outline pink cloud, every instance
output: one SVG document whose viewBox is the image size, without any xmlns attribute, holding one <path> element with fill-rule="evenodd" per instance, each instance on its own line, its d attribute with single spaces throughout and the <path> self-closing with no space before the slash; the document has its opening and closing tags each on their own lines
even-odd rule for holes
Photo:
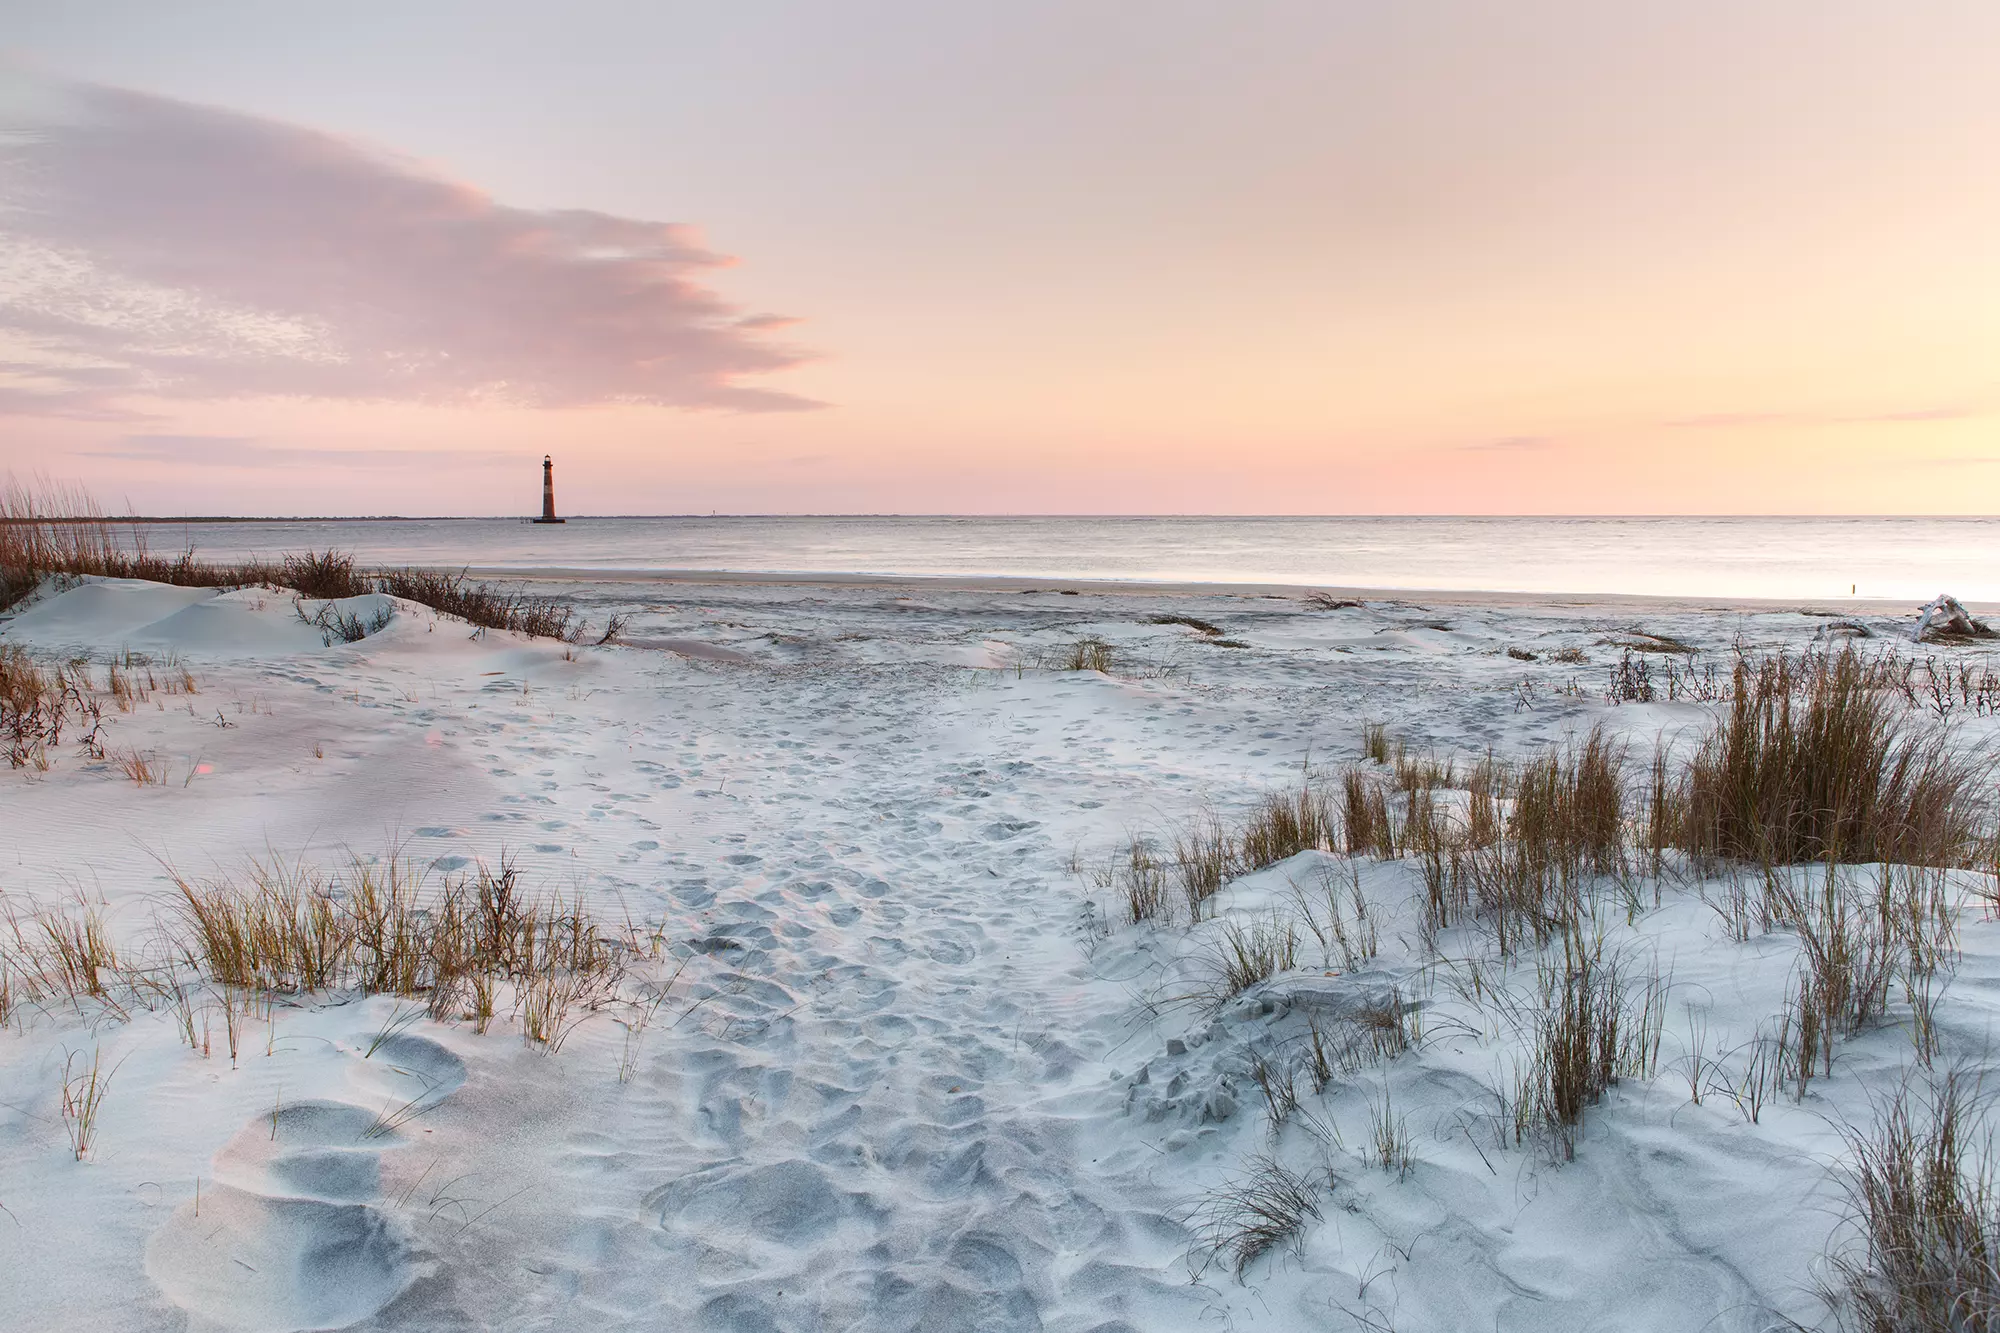
<svg viewBox="0 0 2000 1333">
<path fill-rule="evenodd" d="M 787 319 L 738 310 L 701 281 L 728 260 L 705 249 L 689 228 L 583 210 L 523 210 L 364 145 L 259 117 L 104 86 L 66 85 L 55 100 L 60 111 L 0 129 L 0 258 L 15 279 L 0 286 L 0 331 L 11 373 L 32 379 L 8 392 L 0 410 L 106 414 L 131 394 L 187 399 L 272 395 L 423 402 L 496 401 L 540 407 L 620 402 L 751 411 L 816 407 L 810 400 L 739 381 L 799 364 L 802 353 L 767 339 Z"/>
</svg>

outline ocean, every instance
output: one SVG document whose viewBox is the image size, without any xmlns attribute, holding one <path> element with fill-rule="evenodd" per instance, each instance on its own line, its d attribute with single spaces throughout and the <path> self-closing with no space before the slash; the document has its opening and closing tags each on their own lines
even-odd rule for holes
<svg viewBox="0 0 2000 1333">
<path fill-rule="evenodd" d="M 1925 600 L 1944 591 L 1969 601 L 2000 601 L 2000 519 L 1977 517 L 1133 517 L 670 516 L 572 519 L 562 526 L 538 526 L 512 519 L 260 521 L 148 525 L 147 541 L 158 552 L 192 545 L 203 558 L 220 559 L 337 546 L 367 565 L 461 565 L 487 571 L 574 570 L 605 574 L 692 571 L 1282 584 L 1295 586 L 1798 599 L 1825 603 L 1851 597 Z"/>
</svg>

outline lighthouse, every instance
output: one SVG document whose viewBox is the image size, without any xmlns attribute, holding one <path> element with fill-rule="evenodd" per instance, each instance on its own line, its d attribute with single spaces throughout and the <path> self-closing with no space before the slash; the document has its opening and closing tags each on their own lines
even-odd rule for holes
<svg viewBox="0 0 2000 1333">
<path fill-rule="evenodd" d="M 554 499 L 552 457 L 545 455 L 543 467 L 544 472 L 543 485 L 543 504 L 541 517 L 533 521 L 538 524 L 561 524 L 566 521 L 556 515 Z"/>
</svg>

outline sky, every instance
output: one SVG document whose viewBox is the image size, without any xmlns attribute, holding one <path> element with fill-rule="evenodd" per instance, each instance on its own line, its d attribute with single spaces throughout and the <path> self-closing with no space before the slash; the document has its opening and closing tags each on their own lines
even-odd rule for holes
<svg viewBox="0 0 2000 1333">
<path fill-rule="evenodd" d="M 0 471 L 83 483 L 114 509 L 150 514 L 516 514 L 538 508 L 541 455 L 554 454 L 562 508 L 581 513 L 1985 513 L 2000 507 L 2000 4 L 1958 2 L 1489 0 L 848 3 L 260 3 L 39 5 L 0 0 Z"/>
</svg>

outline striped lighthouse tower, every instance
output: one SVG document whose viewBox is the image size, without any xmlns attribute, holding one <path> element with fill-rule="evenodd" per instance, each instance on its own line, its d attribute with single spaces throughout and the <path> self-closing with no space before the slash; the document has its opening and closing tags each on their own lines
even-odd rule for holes
<svg viewBox="0 0 2000 1333">
<path fill-rule="evenodd" d="M 567 521 L 556 516 L 554 499 L 552 458 L 545 454 L 544 463 L 543 500 L 542 515 L 533 522 L 539 524 L 561 524 Z"/>
</svg>

